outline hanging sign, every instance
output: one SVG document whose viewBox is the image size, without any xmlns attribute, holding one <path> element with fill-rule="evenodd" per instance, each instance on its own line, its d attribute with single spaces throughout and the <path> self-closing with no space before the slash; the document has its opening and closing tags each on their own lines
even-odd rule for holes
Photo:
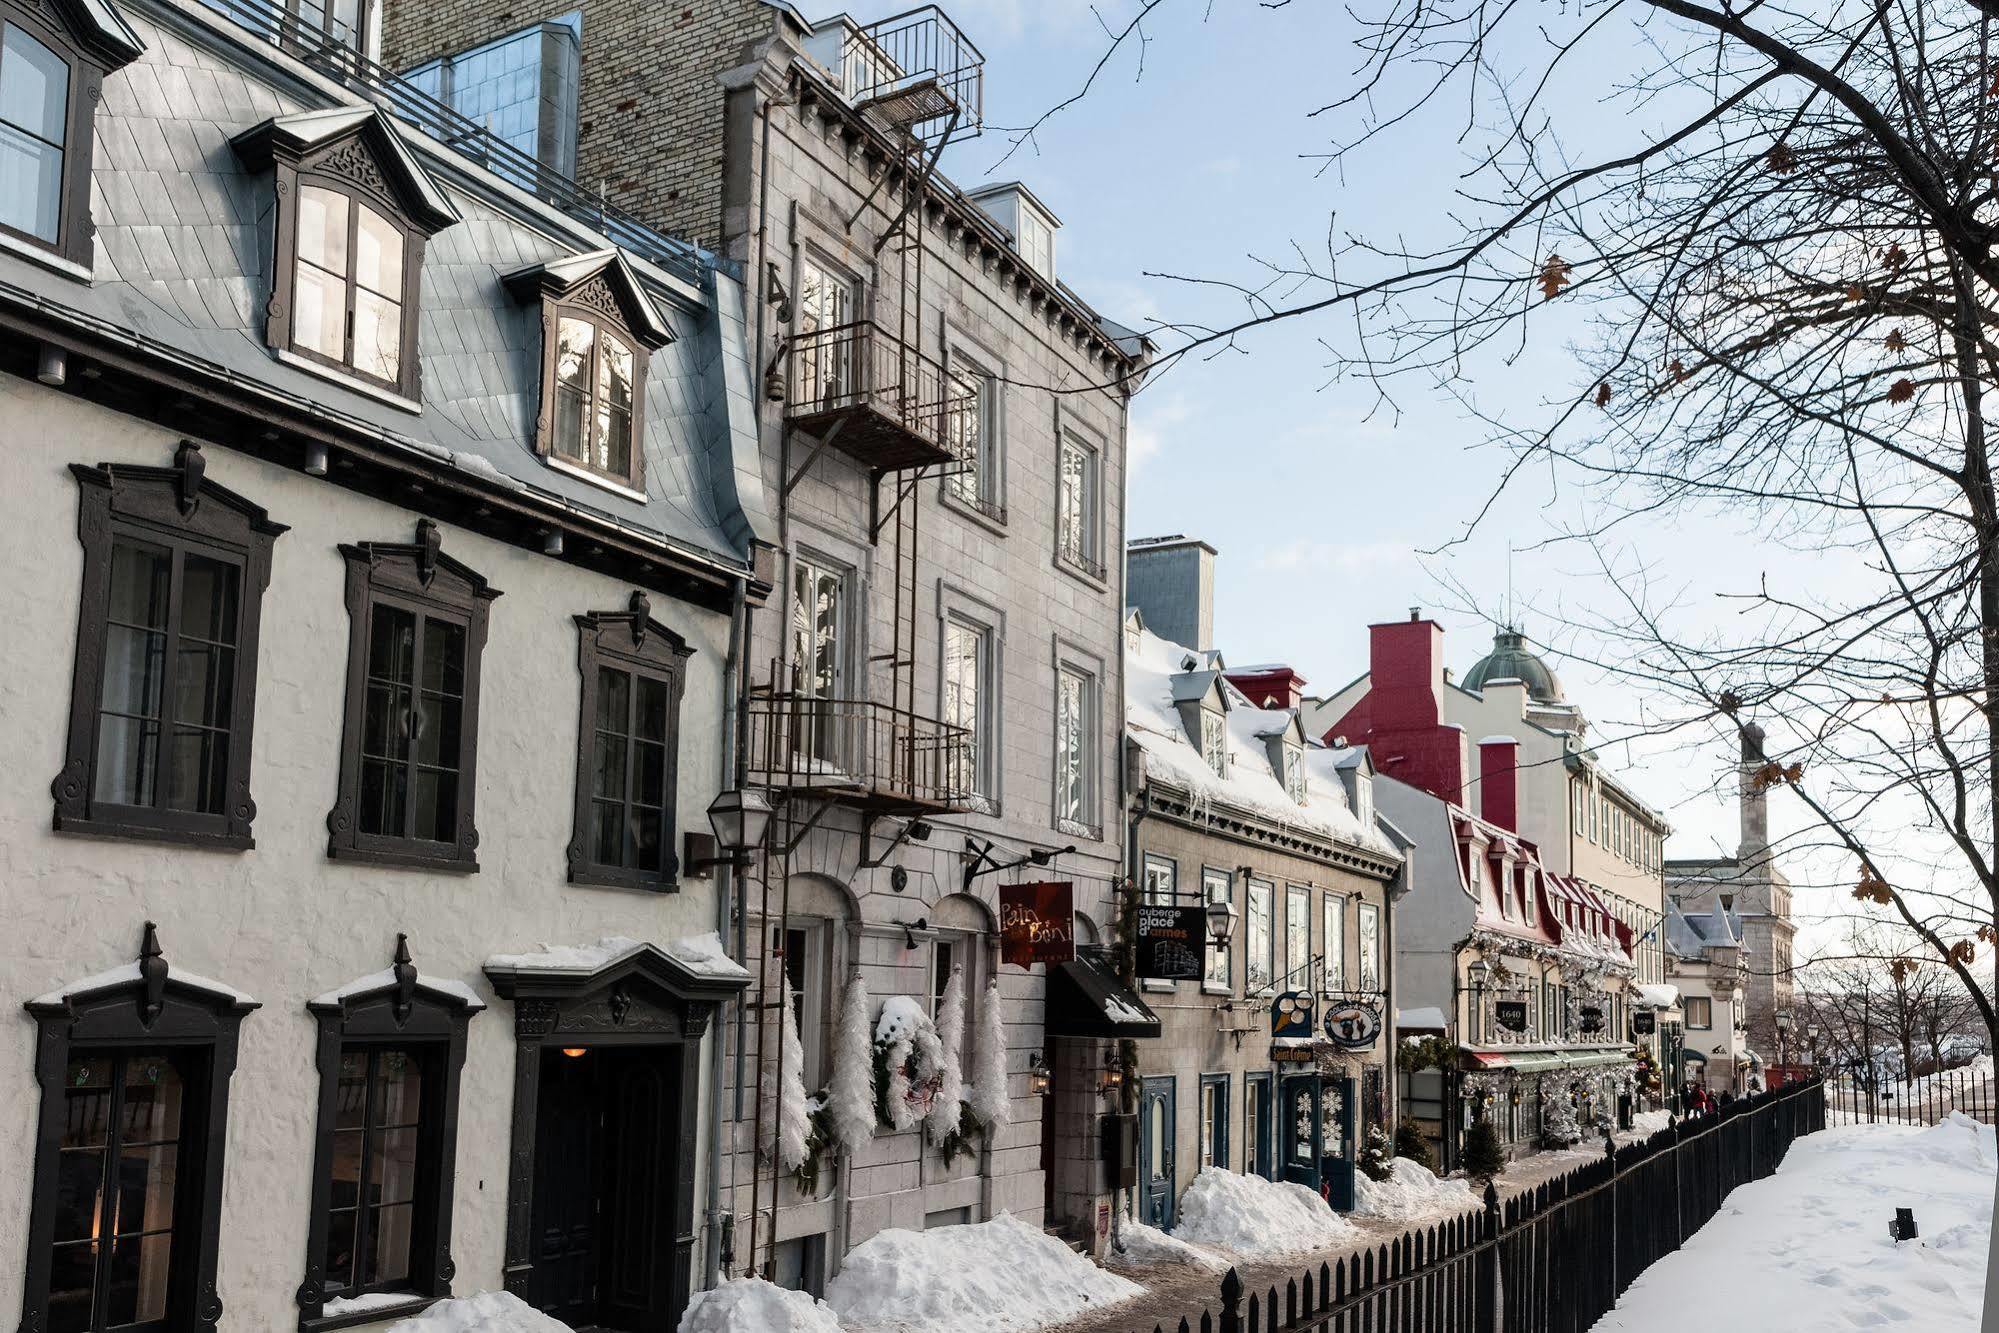
<svg viewBox="0 0 1999 1333">
<path fill-rule="evenodd" d="M 1579 1022 L 1580 1030 L 1586 1033 L 1602 1032 L 1605 1026 L 1604 1013 L 1600 1007 L 1586 1006 L 1579 1009 Z"/>
<path fill-rule="evenodd" d="M 1326 1038 L 1340 1048 L 1350 1050 L 1364 1049 L 1372 1046 L 1380 1035 L 1382 1027 L 1382 1011 L 1372 1004 L 1350 1001 L 1332 1003 L 1326 1012 L 1324 1028 Z"/>
<path fill-rule="evenodd" d="M 1294 991 L 1281 994 L 1274 999 L 1271 1010 L 1272 1038 L 1312 1038 L 1314 1034 L 1313 1018 L 1315 1005 L 1314 999 L 1309 993 Z"/>
<path fill-rule="evenodd" d="M 1528 1025 L 1526 1000 L 1510 1001 L 1502 1000 L 1495 1003 L 1495 1018 L 1498 1025 L 1506 1030 L 1517 1033 L 1525 1032 Z"/>
<path fill-rule="evenodd" d="M 1073 882 L 1037 882 L 999 886 L 1002 963 L 1028 968 L 1037 963 L 1061 963 L 1074 959 Z"/>
<path fill-rule="evenodd" d="M 1284 1045 L 1273 1043 L 1270 1054 L 1271 1062 L 1275 1064 L 1285 1064 L 1289 1063 L 1306 1064 L 1316 1063 L 1317 1054 L 1311 1045 Z"/>
<path fill-rule="evenodd" d="M 1200 980 L 1204 973 L 1204 958 L 1207 947 L 1205 908 L 1199 905 L 1185 906 L 1147 904 L 1139 906 L 1136 913 L 1137 977 L 1144 979 L 1178 981 Z"/>
<path fill-rule="evenodd" d="M 1650 1010 L 1638 1010 L 1632 1014 L 1632 1032 L 1638 1036 L 1647 1036 L 1653 1034 L 1656 1029 L 1656 1014 Z"/>
</svg>

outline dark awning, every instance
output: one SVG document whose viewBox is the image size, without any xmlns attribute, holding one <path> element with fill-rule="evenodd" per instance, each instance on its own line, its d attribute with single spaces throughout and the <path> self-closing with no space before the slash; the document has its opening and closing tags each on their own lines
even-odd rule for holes
<svg viewBox="0 0 1999 1333">
<path fill-rule="evenodd" d="M 1081 952 L 1076 959 L 1050 967 L 1046 997 L 1046 1027 L 1047 1035 L 1110 1039 L 1154 1038 L 1160 1035 L 1160 1019 L 1129 986 L 1124 983 L 1101 956 Z"/>
</svg>

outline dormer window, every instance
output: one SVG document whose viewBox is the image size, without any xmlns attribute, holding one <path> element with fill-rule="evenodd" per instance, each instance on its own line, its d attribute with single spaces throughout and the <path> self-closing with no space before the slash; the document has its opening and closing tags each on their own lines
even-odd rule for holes
<svg viewBox="0 0 1999 1333">
<path fill-rule="evenodd" d="M 541 409 L 537 421 L 536 450 L 552 464 L 641 492 L 644 486 L 643 411 L 645 378 L 650 352 L 672 341 L 672 334 L 631 269 L 615 250 L 605 250 L 532 266 L 506 276 L 504 283 L 520 297 L 541 299 L 544 353 Z"/>
<path fill-rule="evenodd" d="M 1301 805 L 1307 802 L 1307 782 L 1302 747 L 1287 744 L 1283 749 L 1284 781 L 1287 794 L 1294 803 Z"/>
<path fill-rule="evenodd" d="M 1215 712 L 1203 711 L 1201 715 L 1201 744 L 1203 759 L 1219 779 L 1227 777 L 1226 723 L 1223 716 Z"/>
<path fill-rule="evenodd" d="M 1530 873 L 1523 868 L 1521 872 L 1521 888 L 1524 919 L 1529 927 L 1538 927 L 1538 896 Z"/>
<path fill-rule="evenodd" d="M 76 6 L 74 31 L 61 16 L 73 11 L 0 0 L 0 232 L 77 264 L 90 265 L 92 253 L 89 208 L 95 109 L 105 75 L 137 58 L 145 48 L 112 6 Z"/>
<path fill-rule="evenodd" d="M 456 210 L 403 144 L 399 131 L 372 108 L 341 107 L 268 119 L 231 141 L 251 170 L 272 169 L 276 202 L 275 264 L 265 339 L 283 359 L 340 372 L 367 386 L 413 401 L 420 395 L 416 335 L 426 238 L 457 221 Z"/>
</svg>

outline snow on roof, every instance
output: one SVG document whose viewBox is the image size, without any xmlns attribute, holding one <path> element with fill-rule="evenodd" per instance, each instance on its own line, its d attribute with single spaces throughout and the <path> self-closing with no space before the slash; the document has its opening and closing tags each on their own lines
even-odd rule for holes
<svg viewBox="0 0 1999 1333">
<path fill-rule="evenodd" d="M 139 964 L 137 960 L 64 985 L 36 997 L 29 1005 L 55 1005 L 124 985 L 139 983 L 141 977 Z M 221 982 L 169 965 L 167 981 L 242 1004 L 256 1005 L 257 1001 L 247 993 Z"/>
<path fill-rule="evenodd" d="M 1303 754 L 1308 799 L 1302 805 L 1289 799 L 1279 773 L 1273 769 L 1259 727 L 1268 726 L 1270 713 L 1293 717 L 1291 710 L 1267 710 L 1240 703 L 1227 714 L 1228 776 L 1218 777 L 1186 734 L 1176 707 L 1175 680 L 1189 651 L 1147 630 L 1140 630 L 1126 662 L 1126 727 L 1128 737 L 1142 749 L 1152 770 L 1188 790 L 1197 799 L 1215 800 L 1278 825 L 1309 831 L 1388 856 L 1397 855 L 1392 842 L 1370 825 L 1364 826 L 1349 807 L 1338 770 L 1350 751 L 1306 748 Z"/>
<path fill-rule="evenodd" d="M 1643 1007 L 1655 1009 L 1669 1009 L 1677 1003 L 1679 998 L 1679 987 L 1671 984 L 1639 984 L 1636 989 L 1638 1000 Z"/>
<path fill-rule="evenodd" d="M 493 955 L 485 961 L 490 970 L 586 974 L 595 973 L 648 947 L 648 943 L 623 936 L 610 936 L 589 945 L 553 946 L 542 943 L 531 953 Z M 728 957 L 717 934 L 710 932 L 656 946 L 665 956 L 697 975 L 735 980 L 748 978 L 748 971 Z"/>
<path fill-rule="evenodd" d="M 1481 739 L 1478 744 L 1482 746 L 1489 744 L 1517 744 L 1517 738 L 1510 735 L 1496 734 Z"/>
<path fill-rule="evenodd" d="M 393 986 L 395 982 L 394 968 L 388 968 L 353 980 L 340 987 L 317 996 L 309 1003 L 313 1005 L 337 1005 L 349 999 Z M 486 1007 L 473 988 L 463 982 L 419 974 L 416 980 L 417 987 L 456 1001 L 475 1011 Z"/>
</svg>

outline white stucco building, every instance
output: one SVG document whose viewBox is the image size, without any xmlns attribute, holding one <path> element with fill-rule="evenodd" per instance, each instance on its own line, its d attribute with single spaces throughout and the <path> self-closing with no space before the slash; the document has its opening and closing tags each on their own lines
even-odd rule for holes
<svg viewBox="0 0 1999 1333">
<path fill-rule="evenodd" d="M 506 1287 L 571 1319 L 622 1328 L 671 1328 L 695 1280 L 717 1015 L 747 980 L 717 949 L 717 879 L 686 850 L 728 773 L 723 745 L 744 606 L 768 594 L 749 557 L 762 517 L 739 478 L 757 472 L 739 284 L 728 266 L 626 220 L 612 238 L 554 205 L 583 197 L 554 177 L 523 193 L 501 147 L 462 127 L 455 149 L 348 91 L 353 33 L 298 31 L 281 47 L 216 10 L 175 0 L 0 3 L 0 107 L 35 115 L 46 168 L 0 197 L 0 410 L 11 464 L 5 492 L 0 804 L 0 970 L 14 1007 L 0 1053 L 0 1309 L 28 1330 L 319 1330 L 377 1321 L 448 1294 Z"/>
</svg>

